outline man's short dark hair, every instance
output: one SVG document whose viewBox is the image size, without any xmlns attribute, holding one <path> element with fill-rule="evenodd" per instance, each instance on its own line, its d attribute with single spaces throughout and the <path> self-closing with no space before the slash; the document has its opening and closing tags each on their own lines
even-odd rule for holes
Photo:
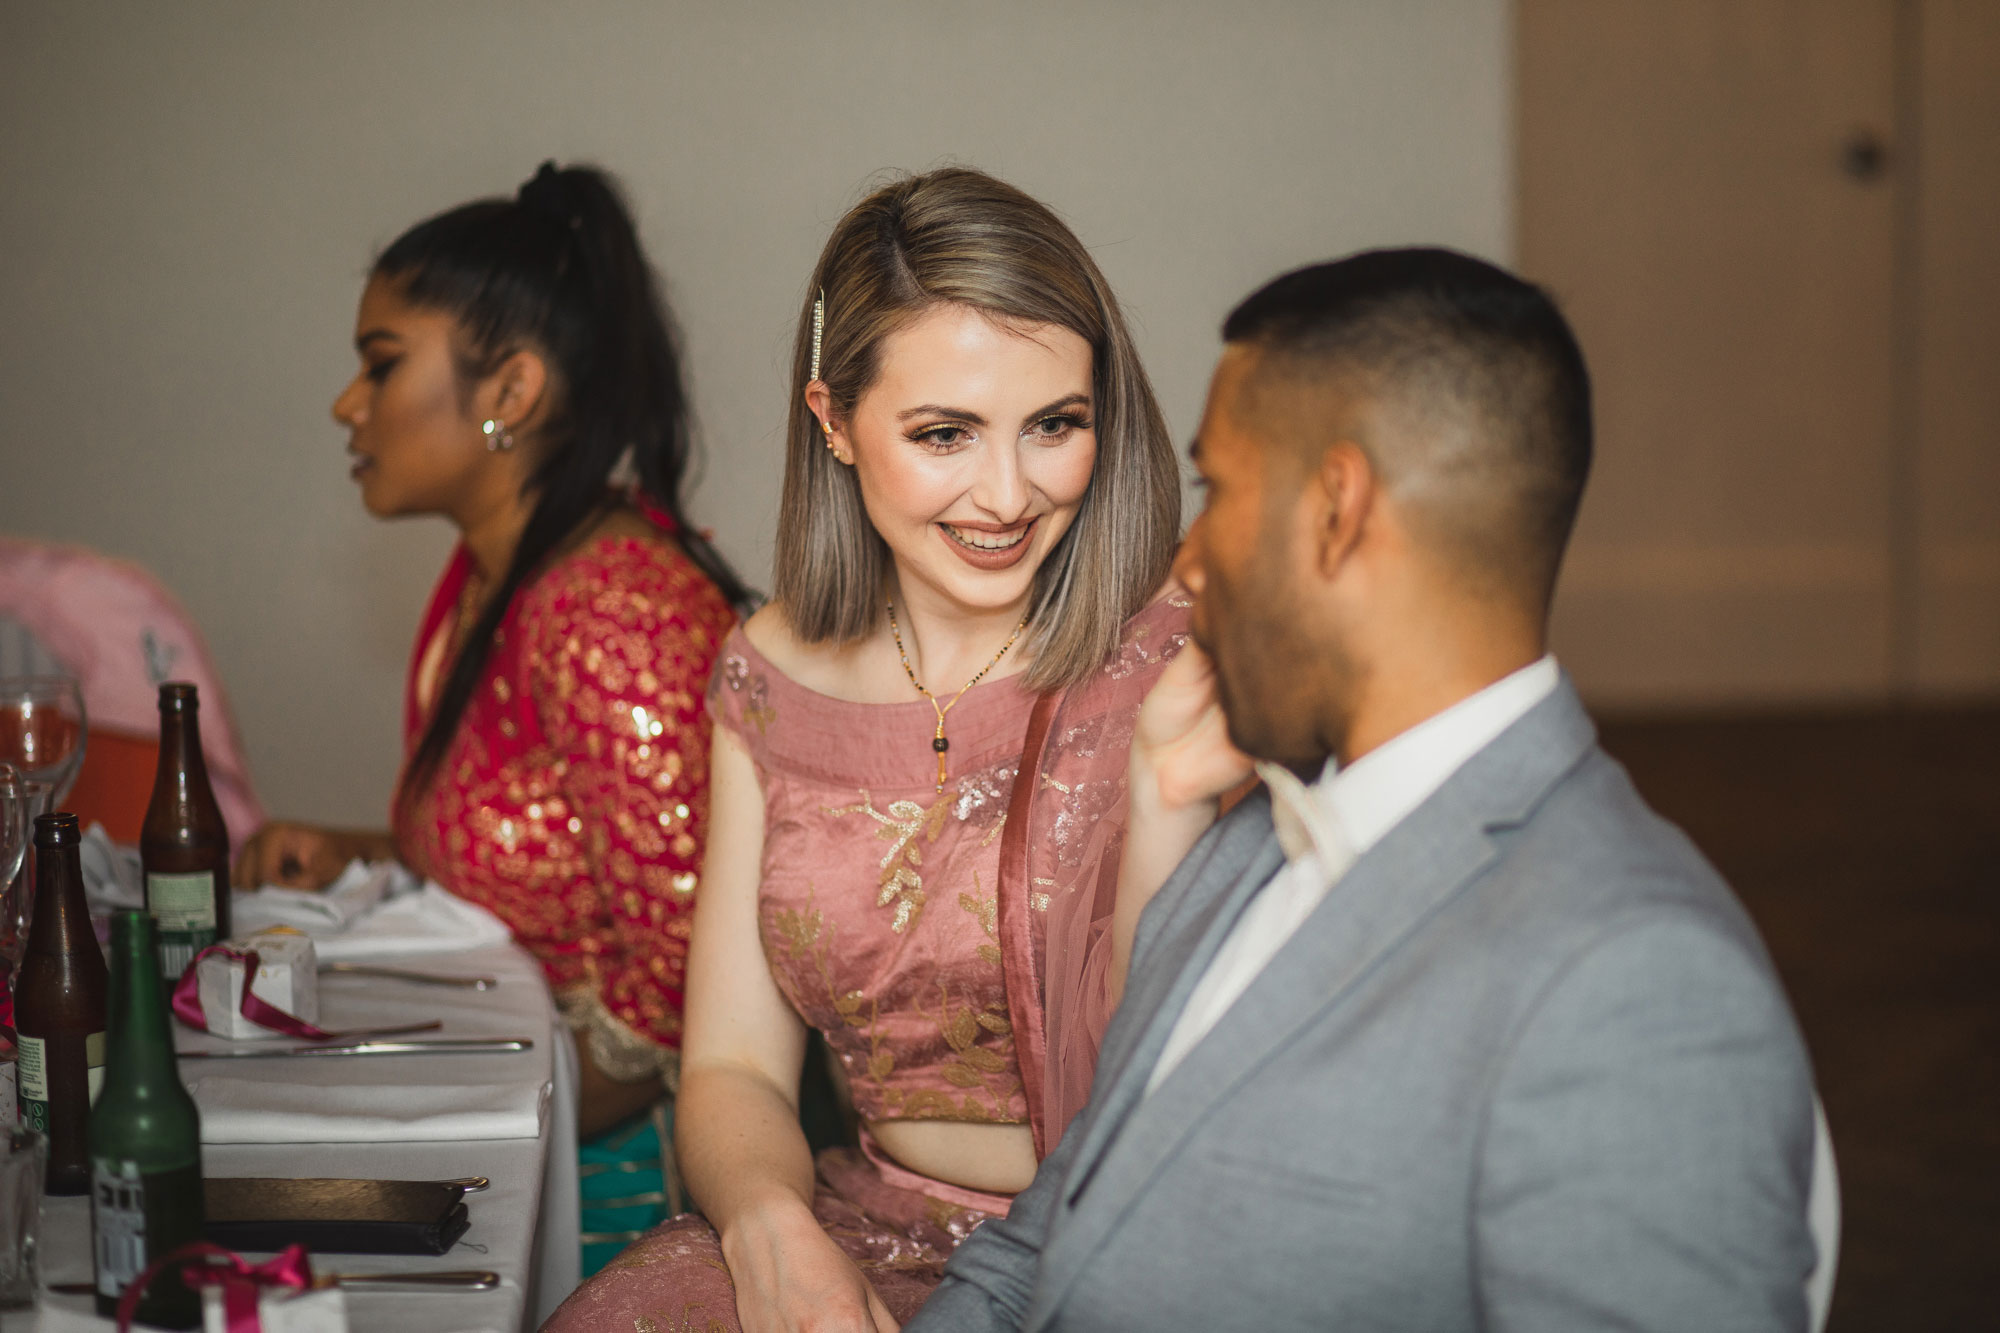
<svg viewBox="0 0 2000 1333">
<path fill-rule="evenodd" d="M 1499 576 L 1548 602 L 1590 468 L 1592 435 L 1588 373 L 1573 332 L 1552 299 L 1539 288 L 1485 261 L 1440 247 L 1374 250 L 1288 273 L 1267 284 L 1232 310 L 1223 327 L 1224 341 L 1252 345 L 1284 371 L 1314 379 L 1352 378 L 1364 393 L 1427 419 L 1451 423 L 1451 446 L 1421 458 L 1375 461 L 1393 476 L 1400 468 L 1459 483 L 1459 512 L 1436 514 L 1440 532 L 1488 576 Z"/>
</svg>

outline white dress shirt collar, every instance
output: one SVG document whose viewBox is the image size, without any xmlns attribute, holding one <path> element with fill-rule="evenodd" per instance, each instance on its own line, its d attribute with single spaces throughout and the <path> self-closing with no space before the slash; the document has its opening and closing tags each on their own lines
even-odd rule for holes
<svg viewBox="0 0 2000 1333">
<path fill-rule="evenodd" d="M 1208 1033 L 1332 891 L 1354 862 L 1443 785 L 1467 761 L 1556 689 L 1560 676 L 1553 658 L 1546 656 L 1411 728 L 1342 769 L 1330 762 L 1310 787 L 1285 769 L 1259 766 L 1273 794 L 1273 820 L 1289 861 L 1252 898 L 1196 983 L 1148 1078 L 1148 1093 L 1157 1088 Z"/>
<path fill-rule="evenodd" d="M 1331 758 L 1310 786 L 1281 766 L 1260 762 L 1256 769 L 1272 792 L 1274 825 L 1290 862 L 1315 852 L 1326 864 L 1356 860 L 1432 794 L 1468 760 L 1554 691 L 1561 675 L 1554 657 L 1546 655 L 1390 739 L 1343 769 Z"/>
</svg>

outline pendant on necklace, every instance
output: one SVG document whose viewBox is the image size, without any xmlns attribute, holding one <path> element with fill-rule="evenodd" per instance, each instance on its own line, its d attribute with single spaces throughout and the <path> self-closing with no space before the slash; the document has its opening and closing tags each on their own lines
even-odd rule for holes
<svg viewBox="0 0 2000 1333">
<path fill-rule="evenodd" d="M 1024 614 L 1012 633 L 993 658 L 970 679 L 948 703 L 940 704 L 935 695 L 918 680 L 908 660 L 907 652 L 902 642 L 892 600 L 886 600 L 885 610 L 902 666 L 911 684 L 932 706 L 936 714 L 937 724 L 932 745 L 938 763 L 936 793 L 943 794 L 948 777 L 946 754 L 950 746 L 944 732 L 946 715 L 964 697 L 966 693 L 991 671 L 1006 654 L 1026 627 L 1028 616 Z"/>
</svg>

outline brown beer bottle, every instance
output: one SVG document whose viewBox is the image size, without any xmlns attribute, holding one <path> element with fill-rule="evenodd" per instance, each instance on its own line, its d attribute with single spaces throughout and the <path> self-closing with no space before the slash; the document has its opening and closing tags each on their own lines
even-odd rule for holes
<svg viewBox="0 0 2000 1333">
<path fill-rule="evenodd" d="M 16 981 L 15 1018 L 18 1037 L 18 1098 L 21 1123 L 48 1137 L 47 1194 L 87 1194 L 91 1185 L 87 1133 L 90 1106 L 99 1091 L 103 1074 L 108 987 L 107 969 L 90 921 L 79 861 L 80 830 L 75 814 L 59 813 L 36 817 L 34 834 L 36 890 L 29 941 Z"/>
<path fill-rule="evenodd" d="M 146 905 L 157 927 L 162 980 L 171 989 L 196 953 L 230 935 L 229 838 L 210 785 L 200 739 L 196 686 L 172 681 L 160 686 L 161 737 L 156 781 L 140 836 Z"/>
</svg>

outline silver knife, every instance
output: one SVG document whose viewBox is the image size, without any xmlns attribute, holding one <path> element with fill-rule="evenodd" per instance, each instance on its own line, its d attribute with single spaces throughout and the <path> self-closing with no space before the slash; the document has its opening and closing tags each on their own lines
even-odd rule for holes
<svg viewBox="0 0 2000 1333">
<path fill-rule="evenodd" d="M 489 976 L 459 976 L 411 971 L 399 968 L 341 961 L 318 964 L 318 971 L 338 974 L 367 976 L 440 986 L 459 987 L 480 991 L 494 988 L 499 984 L 497 979 Z"/>
<path fill-rule="evenodd" d="M 413 1291 L 440 1289 L 484 1291 L 494 1289 L 501 1285 L 500 1275 L 493 1271 L 460 1270 L 456 1271 L 364 1274 L 318 1274 L 315 1285 L 323 1284 L 367 1290 L 390 1290 Z"/>
<path fill-rule="evenodd" d="M 182 1059 L 220 1058 L 261 1058 L 291 1056 L 311 1057 L 513 1052 L 531 1050 L 534 1042 L 527 1038 L 440 1038 L 397 1041 L 361 1041 L 282 1047 L 257 1047 L 179 1052 Z"/>
<path fill-rule="evenodd" d="M 337 1286 L 365 1291 L 485 1291 L 499 1288 L 503 1282 L 497 1272 L 485 1270 L 451 1270 L 431 1272 L 342 1274 L 321 1272 L 314 1274 L 313 1287 L 318 1288 Z M 95 1283 L 51 1283 L 48 1290 L 65 1295 L 91 1295 L 96 1291 Z"/>
</svg>

